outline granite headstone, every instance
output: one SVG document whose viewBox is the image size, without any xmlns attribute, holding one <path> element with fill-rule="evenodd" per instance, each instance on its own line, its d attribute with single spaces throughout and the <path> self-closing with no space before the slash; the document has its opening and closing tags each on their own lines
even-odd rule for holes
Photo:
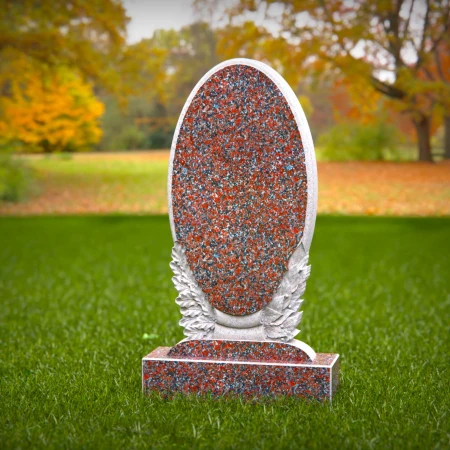
<svg viewBox="0 0 450 450">
<path fill-rule="evenodd" d="M 180 306 L 186 339 L 171 348 L 161 346 L 143 359 L 143 391 L 176 392 L 250 397 L 288 395 L 322 400 L 331 398 L 338 385 L 339 363 L 337 354 L 316 354 L 311 347 L 295 338 L 301 317 L 300 308 L 310 270 L 308 255 L 315 225 L 317 196 L 317 175 L 313 142 L 306 118 L 295 94 L 280 74 L 261 62 L 245 59 L 233 59 L 217 65 L 203 77 L 191 93 L 180 116 L 172 144 L 169 172 L 169 214 L 174 243 L 171 266 L 174 273 L 173 281 L 179 293 L 176 303 Z"/>
</svg>

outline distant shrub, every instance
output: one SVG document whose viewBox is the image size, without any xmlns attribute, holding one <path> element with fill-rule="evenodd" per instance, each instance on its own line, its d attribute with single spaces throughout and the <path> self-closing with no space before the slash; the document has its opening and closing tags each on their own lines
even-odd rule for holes
<svg viewBox="0 0 450 450">
<path fill-rule="evenodd" d="M 145 147 L 146 136 L 137 126 L 131 125 L 124 128 L 120 134 L 116 143 L 115 148 L 122 150 L 128 150 L 141 149 Z"/>
<path fill-rule="evenodd" d="M 156 130 L 149 135 L 148 148 L 153 149 L 163 149 L 170 148 L 172 143 L 173 133 L 174 130 Z"/>
<path fill-rule="evenodd" d="M 365 125 L 345 122 L 337 124 L 326 133 L 320 136 L 318 140 L 318 144 L 321 149 L 321 155 L 324 159 L 329 160 L 343 161 L 348 160 L 376 160 L 395 159 L 398 142 L 398 137 L 396 129 L 391 125 L 384 123 L 378 123 Z"/>
<path fill-rule="evenodd" d="M 4 201 L 17 202 L 23 200 L 31 191 L 34 184 L 34 178 L 31 169 L 22 161 L 7 155 L 0 155 L 0 201 Z"/>
<path fill-rule="evenodd" d="M 57 159 L 64 161 L 69 161 L 73 160 L 73 153 L 69 152 L 60 152 L 62 153 L 58 153 L 54 154 Z"/>
</svg>

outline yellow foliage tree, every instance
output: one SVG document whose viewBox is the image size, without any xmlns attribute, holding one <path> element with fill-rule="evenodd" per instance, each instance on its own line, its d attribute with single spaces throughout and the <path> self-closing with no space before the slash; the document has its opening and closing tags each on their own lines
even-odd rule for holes
<svg viewBox="0 0 450 450">
<path fill-rule="evenodd" d="M 90 85 L 86 83 L 75 73 L 65 68 L 50 69 L 22 60 L 17 63 L 23 70 L 15 70 L 15 77 L 10 80 L 9 95 L 0 97 L 0 142 L 19 142 L 19 150 L 37 152 L 78 151 L 88 149 L 99 141 L 102 133 L 99 124 L 99 119 L 103 112 L 104 108 L 103 104 L 95 98 Z"/>
<path fill-rule="evenodd" d="M 98 84 L 119 95 L 121 88 L 121 75 L 118 69 L 121 65 L 123 56 L 122 52 L 125 42 L 127 18 L 125 8 L 120 0 L 66 0 L 62 1 L 48 0 L 31 1 L 27 0 L 0 0 L 0 70 L 13 52 L 31 59 L 55 68 L 62 66 L 75 69 L 86 79 L 95 80 Z"/>
</svg>

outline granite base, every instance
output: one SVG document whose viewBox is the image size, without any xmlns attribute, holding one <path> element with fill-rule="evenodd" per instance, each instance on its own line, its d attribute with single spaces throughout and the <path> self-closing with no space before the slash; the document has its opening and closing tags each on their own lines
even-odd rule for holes
<svg viewBox="0 0 450 450">
<path fill-rule="evenodd" d="M 144 393 L 156 391 L 169 396 L 177 393 L 202 395 L 209 394 L 216 396 L 241 396 L 245 398 L 291 396 L 322 401 L 331 400 L 338 387 L 339 379 L 339 354 L 317 354 L 314 360 L 300 363 L 273 361 L 246 361 L 238 360 L 234 361 L 217 359 L 174 356 L 172 351 L 175 347 L 159 347 L 142 359 L 142 384 Z"/>
</svg>

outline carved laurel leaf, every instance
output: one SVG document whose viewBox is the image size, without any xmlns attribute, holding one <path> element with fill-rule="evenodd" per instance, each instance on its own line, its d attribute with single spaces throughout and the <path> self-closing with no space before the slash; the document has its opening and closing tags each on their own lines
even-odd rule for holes
<svg viewBox="0 0 450 450">
<path fill-rule="evenodd" d="M 267 339 L 281 340 L 287 342 L 294 338 L 300 332 L 296 329 L 301 320 L 302 314 L 299 310 L 303 302 L 301 298 L 306 288 L 306 281 L 310 274 L 310 266 L 307 265 L 308 261 L 308 256 L 301 242 L 290 258 L 287 271 L 284 275 L 271 303 L 263 309 L 262 322 Z"/>
<path fill-rule="evenodd" d="M 172 250 L 172 260 L 170 266 L 174 274 L 172 280 L 179 293 L 176 302 L 180 307 L 183 318 L 179 321 L 180 325 L 184 327 L 184 334 L 190 339 L 199 339 L 212 337 L 215 325 L 212 308 L 208 308 L 207 302 L 202 291 L 195 280 L 194 276 L 187 263 L 183 247 L 176 241 Z"/>
</svg>

